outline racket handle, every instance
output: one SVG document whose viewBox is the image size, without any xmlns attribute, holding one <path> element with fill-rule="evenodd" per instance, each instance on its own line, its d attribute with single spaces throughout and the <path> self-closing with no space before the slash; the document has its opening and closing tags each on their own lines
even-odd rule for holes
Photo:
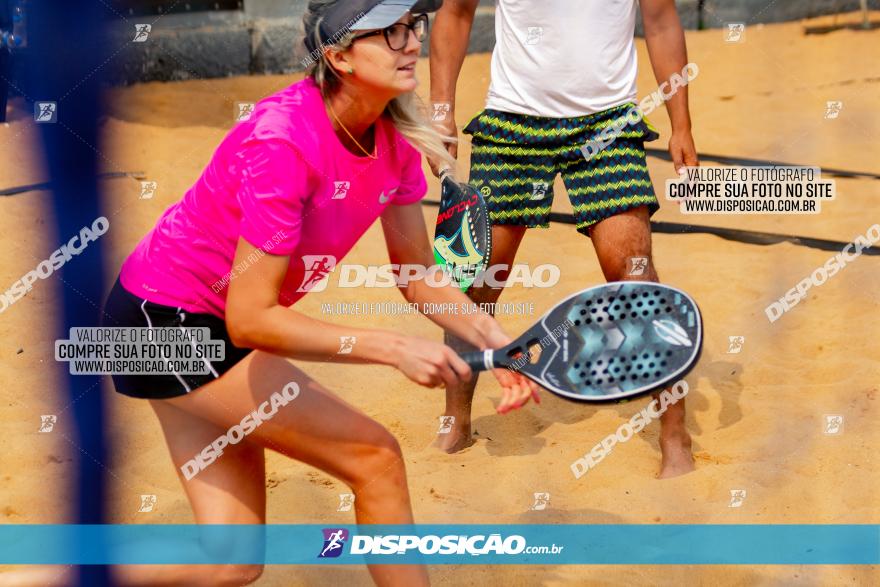
<svg viewBox="0 0 880 587">
<path fill-rule="evenodd" d="M 497 367 L 494 361 L 494 352 L 491 348 L 486 350 L 477 352 L 466 353 L 460 356 L 471 368 L 473 372 L 487 371 Z"/>
</svg>

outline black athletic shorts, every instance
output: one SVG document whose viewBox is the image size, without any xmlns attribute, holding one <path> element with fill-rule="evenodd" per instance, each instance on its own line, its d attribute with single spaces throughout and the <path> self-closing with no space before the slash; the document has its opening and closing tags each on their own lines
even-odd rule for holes
<svg viewBox="0 0 880 587">
<path fill-rule="evenodd" d="M 146 327 L 153 328 L 166 327 L 187 329 L 200 327 L 209 329 L 211 341 L 222 341 L 225 348 L 224 360 L 209 362 L 203 359 L 208 365 L 209 373 L 202 375 L 163 374 L 111 375 L 117 392 L 128 396 L 149 399 L 163 399 L 185 395 L 218 378 L 249 354 L 253 350 L 238 348 L 232 343 L 223 320 L 211 314 L 188 312 L 178 308 L 161 305 L 142 299 L 127 291 L 117 279 L 106 301 L 102 318 L 101 327 Z"/>
</svg>

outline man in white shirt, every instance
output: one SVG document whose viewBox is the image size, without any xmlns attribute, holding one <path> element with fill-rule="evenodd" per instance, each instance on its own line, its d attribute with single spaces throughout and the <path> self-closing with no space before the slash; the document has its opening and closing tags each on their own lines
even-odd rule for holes
<svg viewBox="0 0 880 587">
<path fill-rule="evenodd" d="M 590 237 L 607 281 L 634 279 L 659 281 L 651 257 L 650 217 L 659 207 L 645 163 L 644 142 L 660 137 L 636 105 L 637 57 L 634 36 L 638 0 L 496 0 L 496 45 L 492 56 L 491 79 L 486 108 L 463 129 L 472 136 L 471 183 L 481 190 L 491 214 L 493 246 L 490 263 L 511 266 L 527 228 L 548 226 L 555 176 L 560 173 L 572 204 L 578 232 Z M 446 136 L 457 136 L 455 117 L 455 90 L 467 47 L 478 0 L 446 0 L 436 17 L 431 38 L 431 95 L 435 123 Z M 684 35 L 673 0 L 640 0 L 647 48 L 656 78 L 663 88 L 688 71 Z M 684 400 L 673 405 L 661 416 L 661 479 L 693 471 L 690 437 L 685 427 Z M 662 93 L 673 128 L 668 147 L 675 167 L 699 164 L 692 136 L 686 84 L 672 83 L 673 91 Z M 450 453 L 472 445 L 470 413 L 476 378 L 467 384 L 446 390 L 446 415 L 455 417 L 453 430 L 438 437 L 438 446 Z M 495 302 L 502 290 L 472 287 L 468 294 L 477 302 Z M 461 352 L 474 349 L 448 335 L 446 342 Z M 456 144 L 449 144 L 450 153 L 457 154 Z"/>
</svg>

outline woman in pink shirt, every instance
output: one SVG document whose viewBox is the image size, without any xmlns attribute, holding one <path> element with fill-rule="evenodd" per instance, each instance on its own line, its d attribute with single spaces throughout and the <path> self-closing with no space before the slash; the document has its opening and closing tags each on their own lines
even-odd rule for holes
<svg viewBox="0 0 880 587">
<path fill-rule="evenodd" d="M 428 23 L 426 12 L 436 11 L 442 1 L 388 0 L 311 1 L 305 19 L 306 45 L 316 61 L 307 78 L 259 102 L 248 120 L 238 123 L 219 146 L 200 178 L 180 201 L 170 207 L 125 262 L 105 308 L 105 326 L 210 328 L 212 339 L 225 342 L 225 359 L 205 362 L 207 375 L 116 375 L 113 382 L 120 393 L 149 400 L 159 420 L 198 524 L 264 524 L 266 516 L 264 449 L 269 448 L 330 473 L 353 489 L 358 524 L 408 524 L 413 522 L 404 464 L 398 442 L 386 429 L 295 367 L 288 359 L 389 365 L 424 387 L 452 386 L 471 377 L 468 367 L 447 345 L 394 332 L 339 326 L 288 308 L 317 285 L 379 217 L 392 264 L 434 265 L 420 202 L 427 189 L 420 154 L 449 161 L 441 136 L 431 129 L 417 106 L 415 68 Z M 114 568 L 121 584 L 245 585 L 257 579 L 261 565 L 121 567 Z M 431 314 L 432 321 L 479 348 L 499 348 L 511 340 L 488 314 L 468 315 Z M 453 286 L 437 289 L 418 279 L 401 290 L 407 301 L 467 305 L 471 301 Z M 382 585 L 425 585 L 428 581 L 424 566 L 371 566 L 374 581 Z M 538 388 L 517 374 L 495 372 L 503 390 L 501 413 L 525 404 Z M 364 393 L 385 393 L 376 382 L 364 386 Z"/>
</svg>

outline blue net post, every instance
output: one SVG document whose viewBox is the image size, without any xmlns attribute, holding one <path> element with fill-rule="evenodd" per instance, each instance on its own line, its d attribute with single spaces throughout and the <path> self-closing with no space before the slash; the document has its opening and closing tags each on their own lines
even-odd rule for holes
<svg viewBox="0 0 880 587">
<path fill-rule="evenodd" d="M 101 106 L 100 85 L 104 64 L 110 53 L 103 34 L 106 6 L 93 0 L 66 0 L 62 2 L 28 2 L 27 7 L 28 64 L 25 74 L 25 94 L 29 101 L 55 103 L 54 122 L 39 122 L 43 147 L 43 162 L 51 182 L 56 234 L 63 238 L 76 234 L 102 216 L 96 176 L 101 149 L 97 131 Z M 75 506 L 72 522 L 79 524 L 101 524 L 105 522 L 106 495 L 105 480 L 109 456 L 104 441 L 104 409 L 101 390 L 94 377 L 66 375 L 66 389 L 60 390 L 59 405 L 71 403 L 76 427 L 72 457 L 78 468 L 69 493 Z M 59 276 L 62 296 L 57 336 L 66 338 L 71 326 L 97 326 L 103 299 L 105 278 L 102 245 L 105 239 L 98 239 L 62 269 Z M 78 584 L 91 587 L 110 585 L 107 566 L 80 566 L 78 570 Z"/>
</svg>

